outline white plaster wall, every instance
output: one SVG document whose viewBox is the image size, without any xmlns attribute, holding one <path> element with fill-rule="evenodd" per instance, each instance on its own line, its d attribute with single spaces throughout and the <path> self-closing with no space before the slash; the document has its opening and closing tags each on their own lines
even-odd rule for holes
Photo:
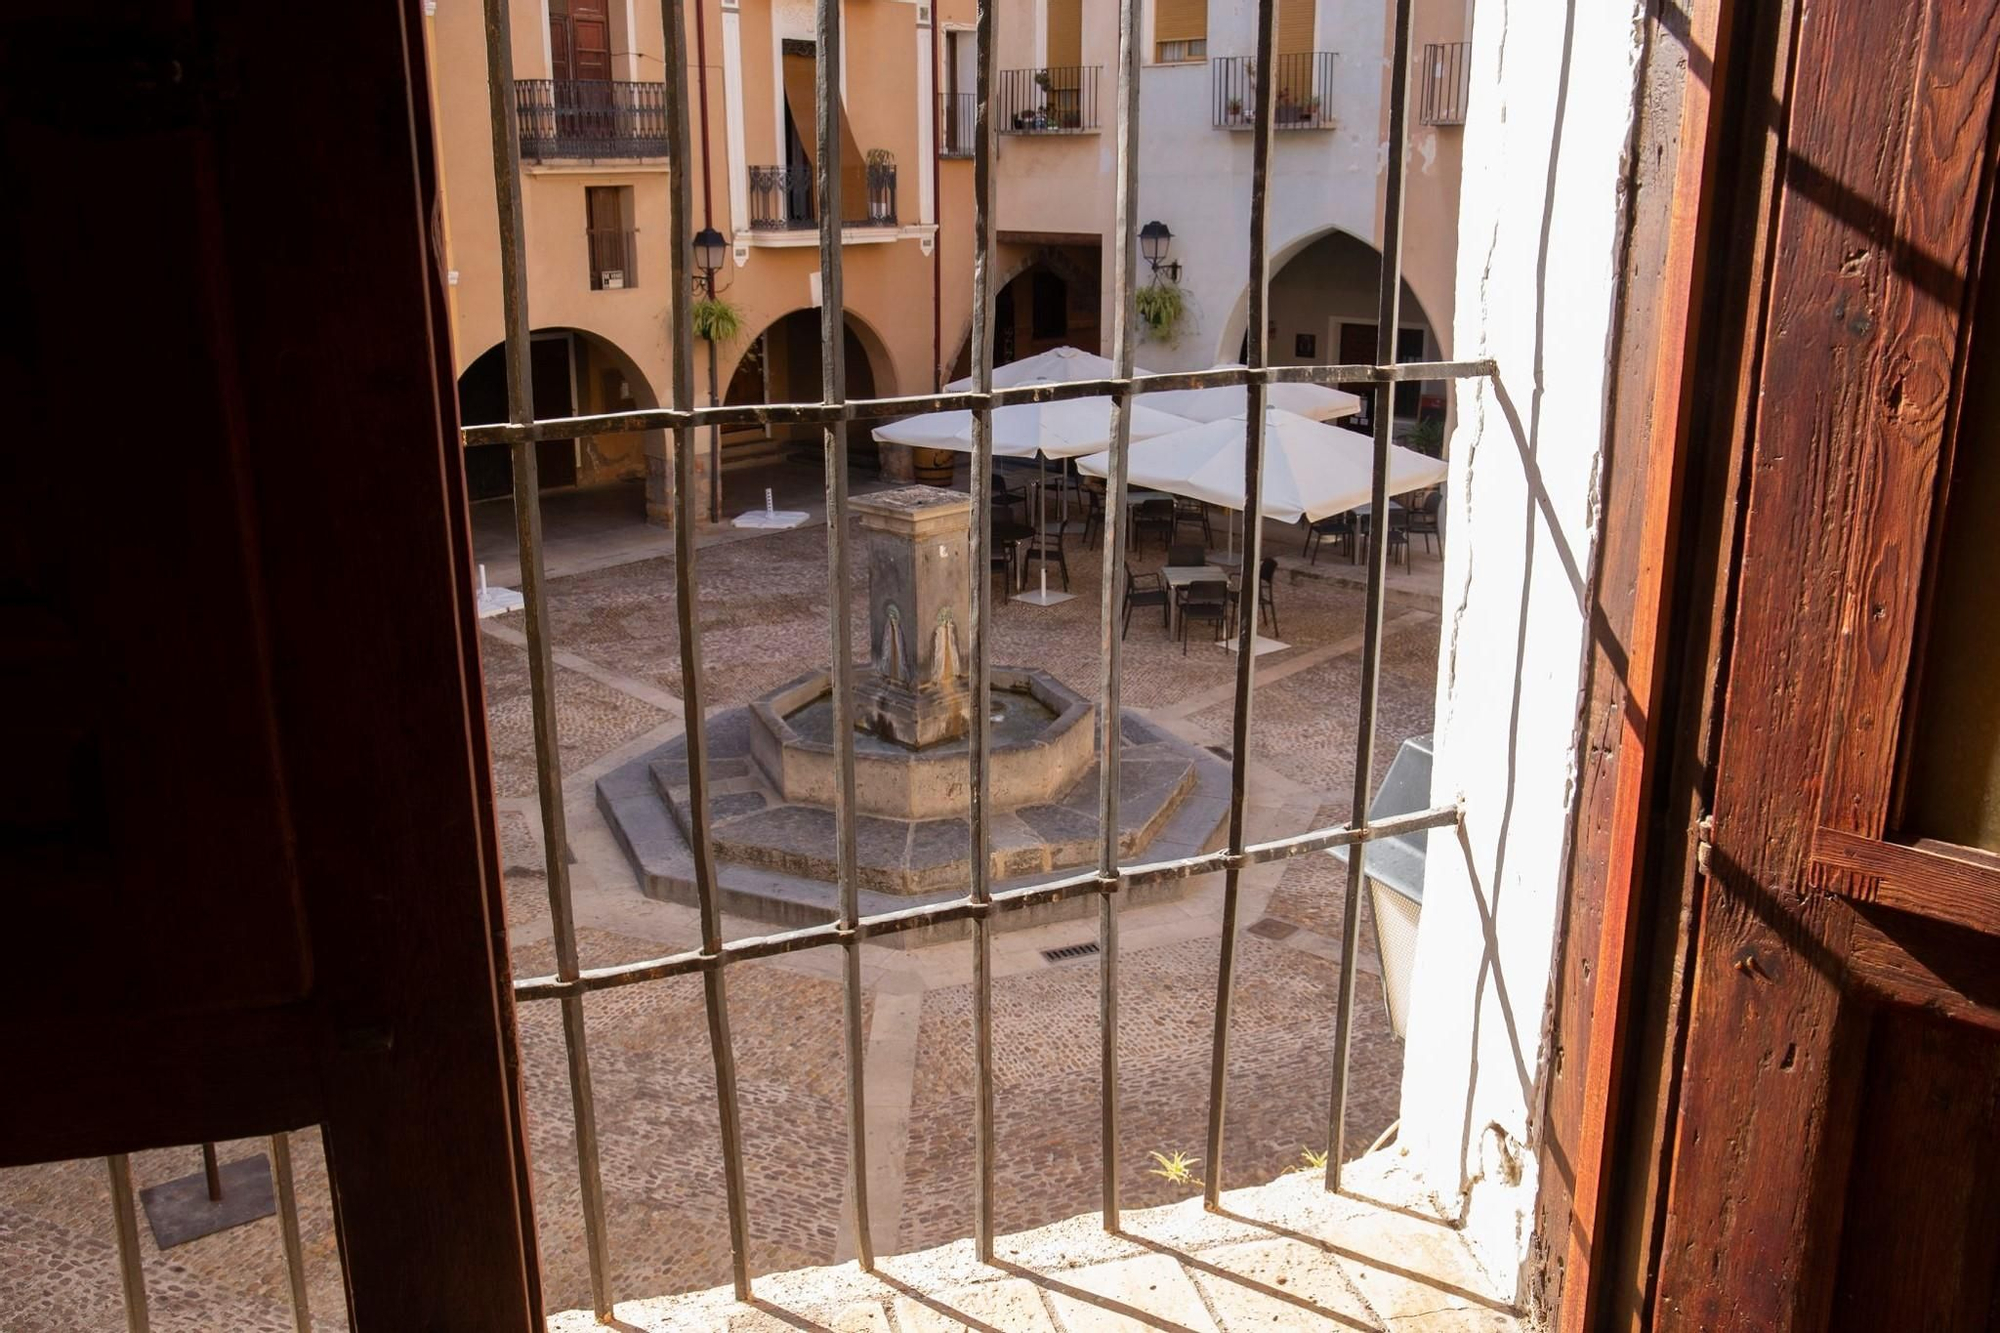
<svg viewBox="0 0 2000 1333">
<path fill-rule="evenodd" d="M 1398 1155 L 1426 1191 L 1466 1218 L 1469 1237 L 1498 1276 L 1517 1275 L 1526 1252 L 1536 1182 L 1533 1135 L 1545 1062 L 1541 1046 L 1576 769 L 1586 578 L 1595 534 L 1622 184 L 1632 118 L 1641 8 L 1632 0 L 1569 0 L 1569 4 L 1487 6 L 1474 19 L 1473 118 L 1466 128 L 1455 324 L 1457 355 L 1495 357 L 1499 377 L 1460 388 L 1451 462 L 1433 799 L 1463 801 L 1465 829 L 1432 832 L 1405 1059 Z"/>
</svg>

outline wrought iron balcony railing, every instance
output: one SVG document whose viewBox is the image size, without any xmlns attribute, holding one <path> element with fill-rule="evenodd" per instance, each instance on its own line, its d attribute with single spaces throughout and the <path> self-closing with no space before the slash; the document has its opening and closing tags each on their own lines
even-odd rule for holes
<svg viewBox="0 0 2000 1333">
<path fill-rule="evenodd" d="M 666 84 L 628 81 L 527 79 L 515 81 L 517 122 L 523 159 L 635 159 L 667 156 Z"/>
<path fill-rule="evenodd" d="M 1098 131 L 1098 66 L 1040 68 L 999 71 L 994 110 L 1001 134 L 1068 134 Z"/>
<path fill-rule="evenodd" d="M 1426 44 L 1418 75 L 1421 92 L 1421 121 L 1428 125 L 1463 125 L 1469 96 L 1470 42 Z"/>
<path fill-rule="evenodd" d="M 1279 55 L 1274 58 L 1275 88 L 1273 127 L 1278 130 L 1331 129 L 1336 125 L 1330 108 L 1336 52 L 1307 52 Z M 1253 128 L 1260 86 L 1255 58 L 1231 55 L 1210 60 L 1214 125 L 1218 128 L 1246 131 Z"/>
<path fill-rule="evenodd" d="M 949 158 L 971 158 L 974 153 L 976 125 L 976 95 L 967 93 L 940 95 L 938 145 L 939 156 Z"/>
<path fill-rule="evenodd" d="M 752 229 L 767 231 L 805 230 L 817 227 L 816 187 L 811 166 L 752 166 L 748 168 Z M 844 227 L 884 227 L 897 225 L 897 169 L 895 164 L 868 163 L 848 172 L 843 182 Z"/>
</svg>

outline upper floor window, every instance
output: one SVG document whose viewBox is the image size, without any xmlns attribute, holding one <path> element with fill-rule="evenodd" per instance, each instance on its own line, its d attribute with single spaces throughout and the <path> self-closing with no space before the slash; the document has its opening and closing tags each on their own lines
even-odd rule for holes
<svg viewBox="0 0 2000 1333">
<path fill-rule="evenodd" d="M 635 231 L 633 224 L 632 188 L 628 186 L 585 187 L 586 235 L 589 264 L 589 285 L 592 290 L 615 290 L 637 286 Z"/>
<path fill-rule="evenodd" d="M 1156 0 L 1154 15 L 1155 60 L 1159 63 L 1180 63 L 1206 60 L 1207 0 Z"/>
</svg>

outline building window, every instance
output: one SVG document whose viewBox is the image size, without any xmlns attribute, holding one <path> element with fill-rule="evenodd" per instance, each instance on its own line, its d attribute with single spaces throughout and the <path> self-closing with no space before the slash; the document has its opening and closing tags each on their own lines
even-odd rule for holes
<svg viewBox="0 0 2000 1333">
<path fill-rule="evenodd" d="M 589 285 L 592 290 L 615 290 L 637 286 L 635 229 L 631 224 L 633 219 L 632 188 L 627 186 L 586 187 L 585 196 Z"/>
<path fill-rule="evenodd" d="M 1156 0 L 1154 12 L 1154 27 L 1155 59 L 1157 63 L 1189 63 L 1206 59 L 1207 0 Z"/>
</svg>

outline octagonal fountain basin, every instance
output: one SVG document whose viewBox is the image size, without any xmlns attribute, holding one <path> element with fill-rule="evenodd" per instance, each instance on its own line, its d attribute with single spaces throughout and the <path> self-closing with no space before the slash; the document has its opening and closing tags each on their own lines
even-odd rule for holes
<svg viewBox="0 0 2000 1333">
<path fill-rule="evenodd" d="M 1094 706 L 1045 671 L 994 666 L 989 706 L 989 798 L 998 811 L 1047 802 L 1067 790 L 1094 760 Z M 767 779 L 786 801 L 832 807 L 837 785 L 829 672 L 809 674 L 751 704 L 751 754 Z M 869 732 L 855 733 L 856 796 L 859 812 L 907 820 L 963 816 L 969 801 L 968 738 L 963 736 L 914 750 Z"/>
</svg>

